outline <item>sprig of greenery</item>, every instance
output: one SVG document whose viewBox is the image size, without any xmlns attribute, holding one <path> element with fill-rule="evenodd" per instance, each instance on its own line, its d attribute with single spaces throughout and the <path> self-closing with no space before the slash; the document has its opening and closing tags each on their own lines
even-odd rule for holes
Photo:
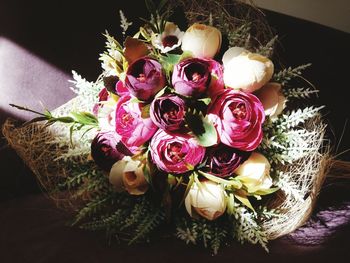
<svg viewBox="0 0 350 263">
<path fill-rule="evenodd" d="M 309 62 L 308 64 L 304 64 L 299 66 L 295 68 L 289 67 L 278 72 L 274 74 L 273 78 L 271 79 L 274 81 L 282 84 L 282 86 L 286 85 L 289 81 L 296 77 L 300 77 L 301 76 L 303 71 L 312 65 Z"/>
<path fill-rule="evenodd" d="M 260 47 L 256 50 L 256 54 L 257 53 L 263 56 L 267 57 L 271 57 L 274 49 L 275 44 L 278 38 L 278 37 L 276 34 L 270 41 L 264 45 L 260 45 Z"/>
</svg>

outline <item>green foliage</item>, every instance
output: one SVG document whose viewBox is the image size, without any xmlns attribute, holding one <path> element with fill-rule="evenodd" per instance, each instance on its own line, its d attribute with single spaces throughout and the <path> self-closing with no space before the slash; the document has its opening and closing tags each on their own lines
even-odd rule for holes
<svg viewBox="0 0 350 263">
<path fill-rule="evenodd" d="M 207 147 L 211 146 L 217 143 L 217 133 L 215 128 L 213 124 L 209 121 L 207 117 L 204 117 L 202 113 L 195 110 L 191 111 L 190 109 L 188 112 L 187 110 L 185 117 L 186 123 L 190 129 L 200 145 Z"/>
<path fill-rule="evenodd" d="M 231 217 L 232 223 L 230 232 L 234 238 L 238 240 L 241 244 L 248 242 L 254 244 L 259 244 L 268 252 L 267 244 L 268 242 L 266 234 L 260 226 L 257 219 L 257 214 L 251 212 L 244 207 L 236 205 L 235 209 L 232 212 Z"/>
<path fill-rule="evenodd" d="M 269 159 L 271 163 L 278 164 L 292 163 L 312 151 L 316 150 L 308 145 L 308 139 L 313 137 L 314 133 L 308 131 L 304 128 L 302 126 L 305 122 L 320 115 L 320 110 L 324 107 L 305 107 L 307 108 L 294 110 L 280 116 L 277 120 L 273 121 L 270 119 L 266 120 L 263 127 L 264 131 L 264 135 L 263 140 L 258 149 L 262 153 Z"/>
<path fill-rule="evenodd" d="M 261 55 L 266 57 L 270 57 L 272 56 L 275 44 L 278 38 L 277 34 L 276 36 L 273 37 L 268 43 L 264 45 L 260 45 L 260 47 L 256 50 L 256 54 L 257 53 Z"/>
<path fill-rule="evenodd" d="M 277 73 L 275 73 L 272 79 L 272 81 L 277 82 L 282 84 L 282 86 L 286 85 L 289 81 L 296 77 L 300 77 L 303 71 L 312 65 L 309 63 L 297 67 L 295 68 L 289 67 L 280 71 Z"/>
<path fill-rule="evenodd" d="M 319 91 L 315 89 L 307 88 L 286 88 L 286 87 L 282 89 L 282 91 L 284 96 L 289 99 L 293 98 L 298 99 L 305 99 L 309 98 L 313 95 L 317 94 Z"/>
<path fill-rule="evenodd" d="M 227 239 L 228 230 L 222 220 L 209 221 L 203 218 L 197 219 L 189 218 L 185 216 L 177 218 L 176 225 L 176 236 L 188 244 L 190 243 L 195 244 L 202 243 L 204 247 L 211 249 L 214 254 L 218 254 L 217 253 L 220 247 L 224 244 Z"/>
</svg>

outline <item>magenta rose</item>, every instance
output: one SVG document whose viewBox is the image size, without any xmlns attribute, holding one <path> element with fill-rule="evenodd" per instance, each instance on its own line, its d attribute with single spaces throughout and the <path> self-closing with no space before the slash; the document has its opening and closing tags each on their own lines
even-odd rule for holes
<svg viewBox="0 0 350 263">
<path fill-rule="evenodd" d="M 136 151 L 138 147 L 145 143 L 151 138 L 158 128 L 152 121 L 149 117 L 147 118 L 142 118 L 141 115 L 143 104 L 135 102 L 130 101 L 132 97 L 129 95 L 125 95 L 120 98 L 116 106 L 116 116 L 115 120 L 116 126 L 116 131 L 122 138 L 122 142 L 129 147 L 132 151 Z"/>
<path fill-rule="evenodd" d="M 130 93 L 128 89 L 126 87 L 123 82 L 119 80 L 116 84 L 115 88 L 116 92 L 119 96 L 129 95 Z"/>
<path fill-rule="evenodd" d="M 161 64 L 157 61 L 150 58 L 144 57 L 137 60 L 130 65 L 126 73 L 125 85 L 132 95 L 143 101 L 147 101 L 154 97 L 155 94 L 164 87 L 165 83 L 165 76 L 163 72 Z"/>
<path fill-rule="evenodd" d="M 107 131 L 105 132 L 100 132 L 96 135 L 91 144 L 91 155 L 97 166 L 106 171 L 110 170 L 114 163 L 122 159 L 126 155 L 132 155 L 129 149 L 121 142 L 120 137 L 116 132 L 112 131 Z"/>
<path fill-rule="evenodd" d="M 215 100 L 212 101 L 208 109 L 208 117 L 214 124 L 221 142 L 224 144 L 237 149 L 245 151 L 252 151 L 258 147 L 262 140 L 263 133 L 262 130 L 262 124 L 265 119 L 264 109 L 262 104 L 257 97 L 252 94 L 234 90 L 232 89 L 227 89 L 218 94 Z"/>
<path fill-rule="evenodd" d="M 201 97 L 206 94 L 211 95 L 224 88 L 223 77 L 223 73 L 222 68 L 220 64 L 214 60 L 194 58 L 189 58 L 191 59 L 186 59 L 175 65 L 172 77 L 172 83 L 176 92 L 181 95 L 188 96 L 197 97 Z"/>
<path fill-rule="evenodd" d="M 219 177 L 226 177 L 231 175 L 238 166 L 246 160 L 250 156 L 250 152 L 241 151 L 237 149 L 221 144 L 217 145 L 219 146 L 215 146 L 208 149 L 208 155 L 207 153 L 208 159 L 207 163 L 210 169 L 210 173 Z"/>
<path fill-rule="evenodd" d="M 150 143 L 151 155 L 153 162 L 157 165 L 159 169 L 171 173 L 180 174 L 189 171 L 193 167 L 199 164 L 203 160 L 205 153 L 205 148 L 199 145 L 194 138 L 188 135 L 177 135 L 169 134 L 160 128 L 153 137 Z"/>
<path fill-rule="evenodd" d="M 150 114 L 152 121 L 160 128 L 169 131 L 173 131 L 181 129 L 184 125 L 185 103 L 183 99 L 175 95 L 165 95 L 154 99 L 151 105 Z"/>
</svg>

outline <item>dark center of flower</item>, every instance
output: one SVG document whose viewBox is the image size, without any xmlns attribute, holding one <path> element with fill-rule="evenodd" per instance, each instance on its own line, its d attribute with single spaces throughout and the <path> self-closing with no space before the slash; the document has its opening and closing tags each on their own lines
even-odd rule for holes
<svg viewBox="0 0 350 263">
<path fill-rule="evenodd" d="M 172 108 L 168 111 L 163 114 L 163 117 L 166 119 L 175 119 L 177 118 L 178 110 L 178 109 L 174 107 Z"/>
<path fill-rule="evenodd" d="M 170 143 L 167 147 L 169 156 L 171 160 L 175 162 L 179 162 L 182 161 L 185 155 L 186 154 L 182 152 L 182 147 L 181 143 L 177 142 L 172 142 L 174 143 Z"/>
<path fill-rule="evenodd" d="M 162 45 L 165 47 L 171 47 L 177 44 L 178 42 L 178 37 L 174 35 L 167 35 L 169 36 L 165 36 L 162 40 Z"/>
<path fill-rule="evenodd" d="M 247 114 L 245 105 L 243 104 L 240 104 L 236 105 L 237 106 L 231 108 L 232 113 L 235 118 L 239 120 L 245 119 Z"/>
<path fill-rule="evenodd" d="M 220 163 L 224 163 L 230 160 L 229 155 L 227 152 L 220 152 L 217 157 L 217 159 Z"/>
<path fill-rule="evenodd" d="M 146 82 L 146 78 L 145 74 L 141 73 L 140 73 L 138 78 L 137 76 L 137 80 L 143 83 Z"/>
<path fill-rule="evenodd" d="M 186 76 L 189 81 L 198 82 L 202 80 L 205 76 L 207 71 L 207 67 L 201 63 L 192 63 L 192 64 L 186 67 L 185 72 Z"/>
<path fill-rule="evenodd" d="M 124 125 L 127 125 L 131 123 L 131 121 L 132 123 L 134 119 L 133 116 L 129 113 L 125 113 L 124 115 L 123 113 L 122 119 L 123 120 L 121 120 Z"/>
</svg>

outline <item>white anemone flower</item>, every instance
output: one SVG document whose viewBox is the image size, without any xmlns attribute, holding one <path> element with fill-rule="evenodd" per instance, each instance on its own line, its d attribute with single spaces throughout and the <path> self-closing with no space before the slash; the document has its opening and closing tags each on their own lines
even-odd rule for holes
<svg viewBox="0 0 350 263">
<path fill-rule="evenodd" d="M 152 44 L 163 53 L 166 53 L 180 46 L 182 42 L 182 38 L 184 34 L 184 32 L 179 29 L 177 25 L 171 22 L 167 22 L 165 26 L 164 30 L 162 34 L 153 34 L 152 37 Z"/>
</svg>

